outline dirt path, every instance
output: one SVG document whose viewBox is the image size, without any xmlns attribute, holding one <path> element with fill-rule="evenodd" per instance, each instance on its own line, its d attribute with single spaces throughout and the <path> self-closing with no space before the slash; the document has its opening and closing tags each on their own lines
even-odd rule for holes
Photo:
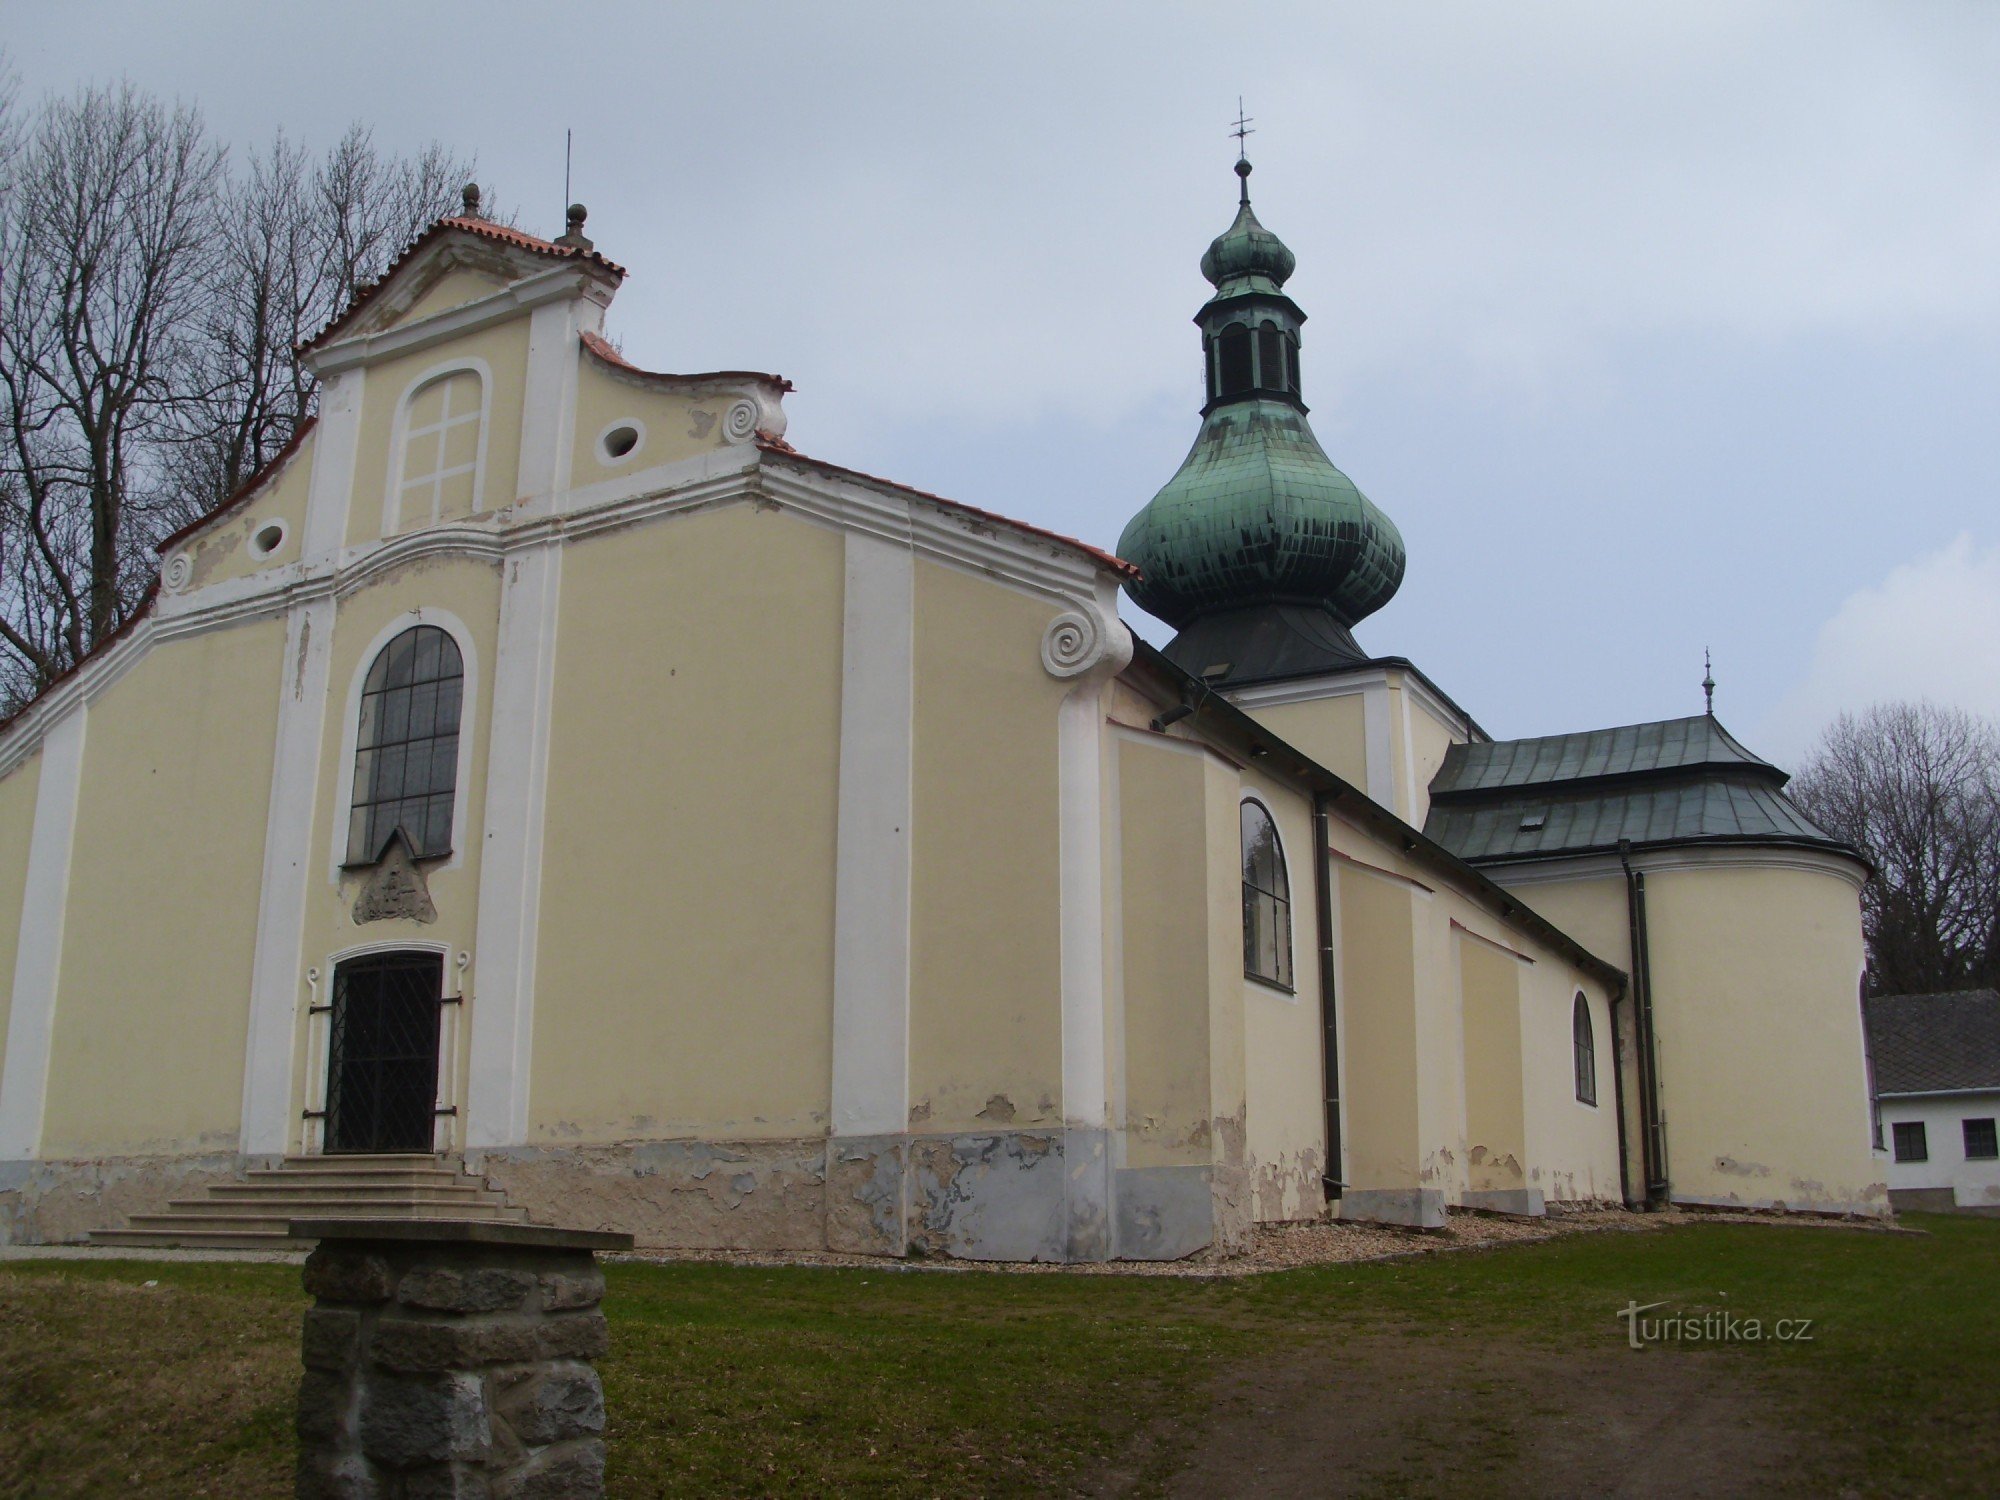
<svg viewBox="0 0 2000 1500">
<path fill-rule="evenodd" d="M 1248 1496 L 1271 1500 L 1310 1496 L 1467 1495 L 1678 1497 L 1768 1494 L 1787 1477 L 1797 1440 L 1770 1419 L 1776 1403 L 1726 1354 L 1621 1350 L 1565 1351 L 1490 1338 L 1452 1338 L 1412 1333 L 1372 1332 L 1334 1347 L 1234 1367 L 1215 1382 L 1207 1425 L 1197 1433 L 1151 1433 L 1127 1463 L 1101 1477 L 1098 1494 L 1126 1495 L 1171 1452 L 1182 1462 L 1164 1491 L 1177 1500 Z"/>
</svg>

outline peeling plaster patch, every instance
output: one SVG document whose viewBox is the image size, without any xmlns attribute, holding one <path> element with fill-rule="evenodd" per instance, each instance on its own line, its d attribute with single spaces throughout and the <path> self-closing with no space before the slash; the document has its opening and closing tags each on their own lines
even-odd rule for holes
<svg viewBox="0 0 2000 1500">
<path fill-rule="evenodd" d="M 1728 1156 L 1720 1156 L 1715 1159 L 1715 1170 L 1731 1175 L 1764 1177 L 1770 1174 L 1770 1168 L 1760 1164 L 1740 1162 Z"/>
<path fill-rule="evenodd" d="M 242 1181 L 246 1163 L 235 1151 L 183 1156 L 118 1157 L 0 1164 L 0 1244 L 54 1244 L 84 1241 L 92 1230 L 122 1228 L 132 1215 L 164 1212 L 172 1198 L 199 1197 L 210 1183 Z"/>
<path fill-rule="evenodd" d="M 985 1106 L 975 1117 L 992 1123 L 1005 1124 L 1012 1123 L 1016 1117 L 1017 1111 L 1012 1101 L 1003 1094 L 994 1094 L 989 1097 Z"/>
<path fill-rule="evenodd" d="M 828 1142 L 827 1157 L 825 1234 L 827 1249 L 846 1252 L 900 1256 L 907 1252 L 908 1144 L 901 1136 L 839 1138 Z"/>
<path fill-rule="evenodd" d="M 570 1147 L 549 1145 L 482 1152 L 477 1165 L 488 1183 L 537 1222 L 624 1230 L 647 1248 L 824 1249 L 826 1145 L 822 1139 L 717 1143 L 681 1140 Z"/>
<path fill-rule="evenodd" d="M 1325 1213 L 1322 1156 L 1317 1147 L 1309 1147 L 1274 1161 L 1255 1163 L 1251 1170 L 1255 1218 L 1258 1223 L 1322 1219 Z"/>
<path fill-rule="evenodd" d="M 932 1108 L 930 1101 L 925 1099 L 912 1106 L 909 1112 L 909 1121 L 912 1126 L 927 1122 L 931 1118 Z"/>
<path fill-rule="evenodd" d="M 715 413 L 699 409 L 692 409 L 689 414 L 691 423 L 688 435 L 691 439 L 704 439 L 714 426 L 717 418 Z"/>
</svg>

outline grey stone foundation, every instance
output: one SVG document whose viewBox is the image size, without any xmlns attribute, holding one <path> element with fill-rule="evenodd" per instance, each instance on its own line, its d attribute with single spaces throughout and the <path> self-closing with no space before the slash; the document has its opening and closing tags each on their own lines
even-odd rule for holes
<svg viewBox="0 0 2000 1500">
<path fill-rule="evenodd" d="M 481 1222 L 326 1220 L 294 1222 L 293 1236 L 320 1241 L 304 1267 L 304 1284 L 316 1303 L 305 1315 L 297 1425 L 300 1446 L 297 1491 L 302 1500 L 413 1500 L 431 1496 L 470 1500 L 585 1500 L 603 1495 L 603 1396 L 593 1362 L 609 1344 L 594 1250 L 631 1248 L 628 1235 Z"/>
<path fill-rule="evenodd" d="M 1545 1216 L 1546 1208 L 1543 1191 L 1538 1188 L 1520 1188 L 1491 1190 L 1469 1190 L 1462 1194 L 1462 1204 L 1465 1208 L 1518 1216 Z"/>
<path fill-rule="evenodd" d="M 1362 1190 L 1349 1188 L 1340 1199 L 1339 1216 L 1342 1220 L 1385 1223 L 1420 1228 L 1442 1228 L 1446 1222 L 1445 1194 L 1439 1189 L 1380 1189 Z"/>
</svg>

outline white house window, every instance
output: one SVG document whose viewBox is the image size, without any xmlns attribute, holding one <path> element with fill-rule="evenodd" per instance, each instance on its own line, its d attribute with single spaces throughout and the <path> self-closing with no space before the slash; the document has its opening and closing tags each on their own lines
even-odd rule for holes
<svg viewBox="0 0 2000 1500">
<path fill-rule="evenodd" d="M 479 455 L 484 387 L 478 372 L 460 369 L 423 385 L 412 395 L 407 406 L 397 508 L 399 530 L 473 514 L 478 507 Z"/>
<path fill-rule="evenodd" d="M 1244 964 L 1246 975 L 1289 989 L 1293 988 L 1292 939 L 1288 878 L 1277 830 L 1265 807 L 1248 799 L 1241 804 Z"/>
<path fill-rule="evenodd" d="M 2000 1137 L 1996 1137 L 1996 1122 L 1994 1118 L 1964 1118 L 1962 1124 L 1965 1157 L 1969 1160 L 2000 1159 Z"/>
<path fill-rule="evenodd" d="M 1597 1103 L 1593 1028 L 1586 996 L 1580 991 L 1576 994 L 1573 1009 L 1573 1042 L 1575 1085 L 1575 1096 L 1578 1101 L 1593 1106 Z"/>
<path fill-rule="evenodd" d="M 380 860 L 392 834 L 400 827 L 415 858 L 439 857 L 450 853 L 463 687 L 463 658 L 451 635 L 436 626 L 416 626 L 394 637 L 375 658 L 364 683 L 360 711 L 347 863 L 368 864 Z"/>
<path fill-rule="evenodd" d="M 1893 1125 L 1894 1160 L 1900 1163 L 1928 1161 L 1925 1123 L 1920 1122 L 1900 1122 Z"/>
</svg>

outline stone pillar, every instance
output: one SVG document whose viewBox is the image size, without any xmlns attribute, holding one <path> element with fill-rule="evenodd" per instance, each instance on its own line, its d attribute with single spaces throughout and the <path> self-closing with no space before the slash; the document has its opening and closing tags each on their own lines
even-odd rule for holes
<svg viewBox="0 0 2000 1500">
<path fill-rule="evenodd" d="M 604 1283 L 593 1252 L 631 1248 L 630 1235 L 479 1221 L 326 1220 L 293 1222 L 292 1236 L 319 1241 L 304 1267 L 304 1285 L 316 1302 L 305 1316 L 297 1426 L 300 1442 L 297 1494 L 304 1500 L 466 1500 L 548 1500 L 603 1496 L 604 1405 L 593 1360 L 605 1353 L 609 1335 L 599 1304 Z"/>
</svg>

